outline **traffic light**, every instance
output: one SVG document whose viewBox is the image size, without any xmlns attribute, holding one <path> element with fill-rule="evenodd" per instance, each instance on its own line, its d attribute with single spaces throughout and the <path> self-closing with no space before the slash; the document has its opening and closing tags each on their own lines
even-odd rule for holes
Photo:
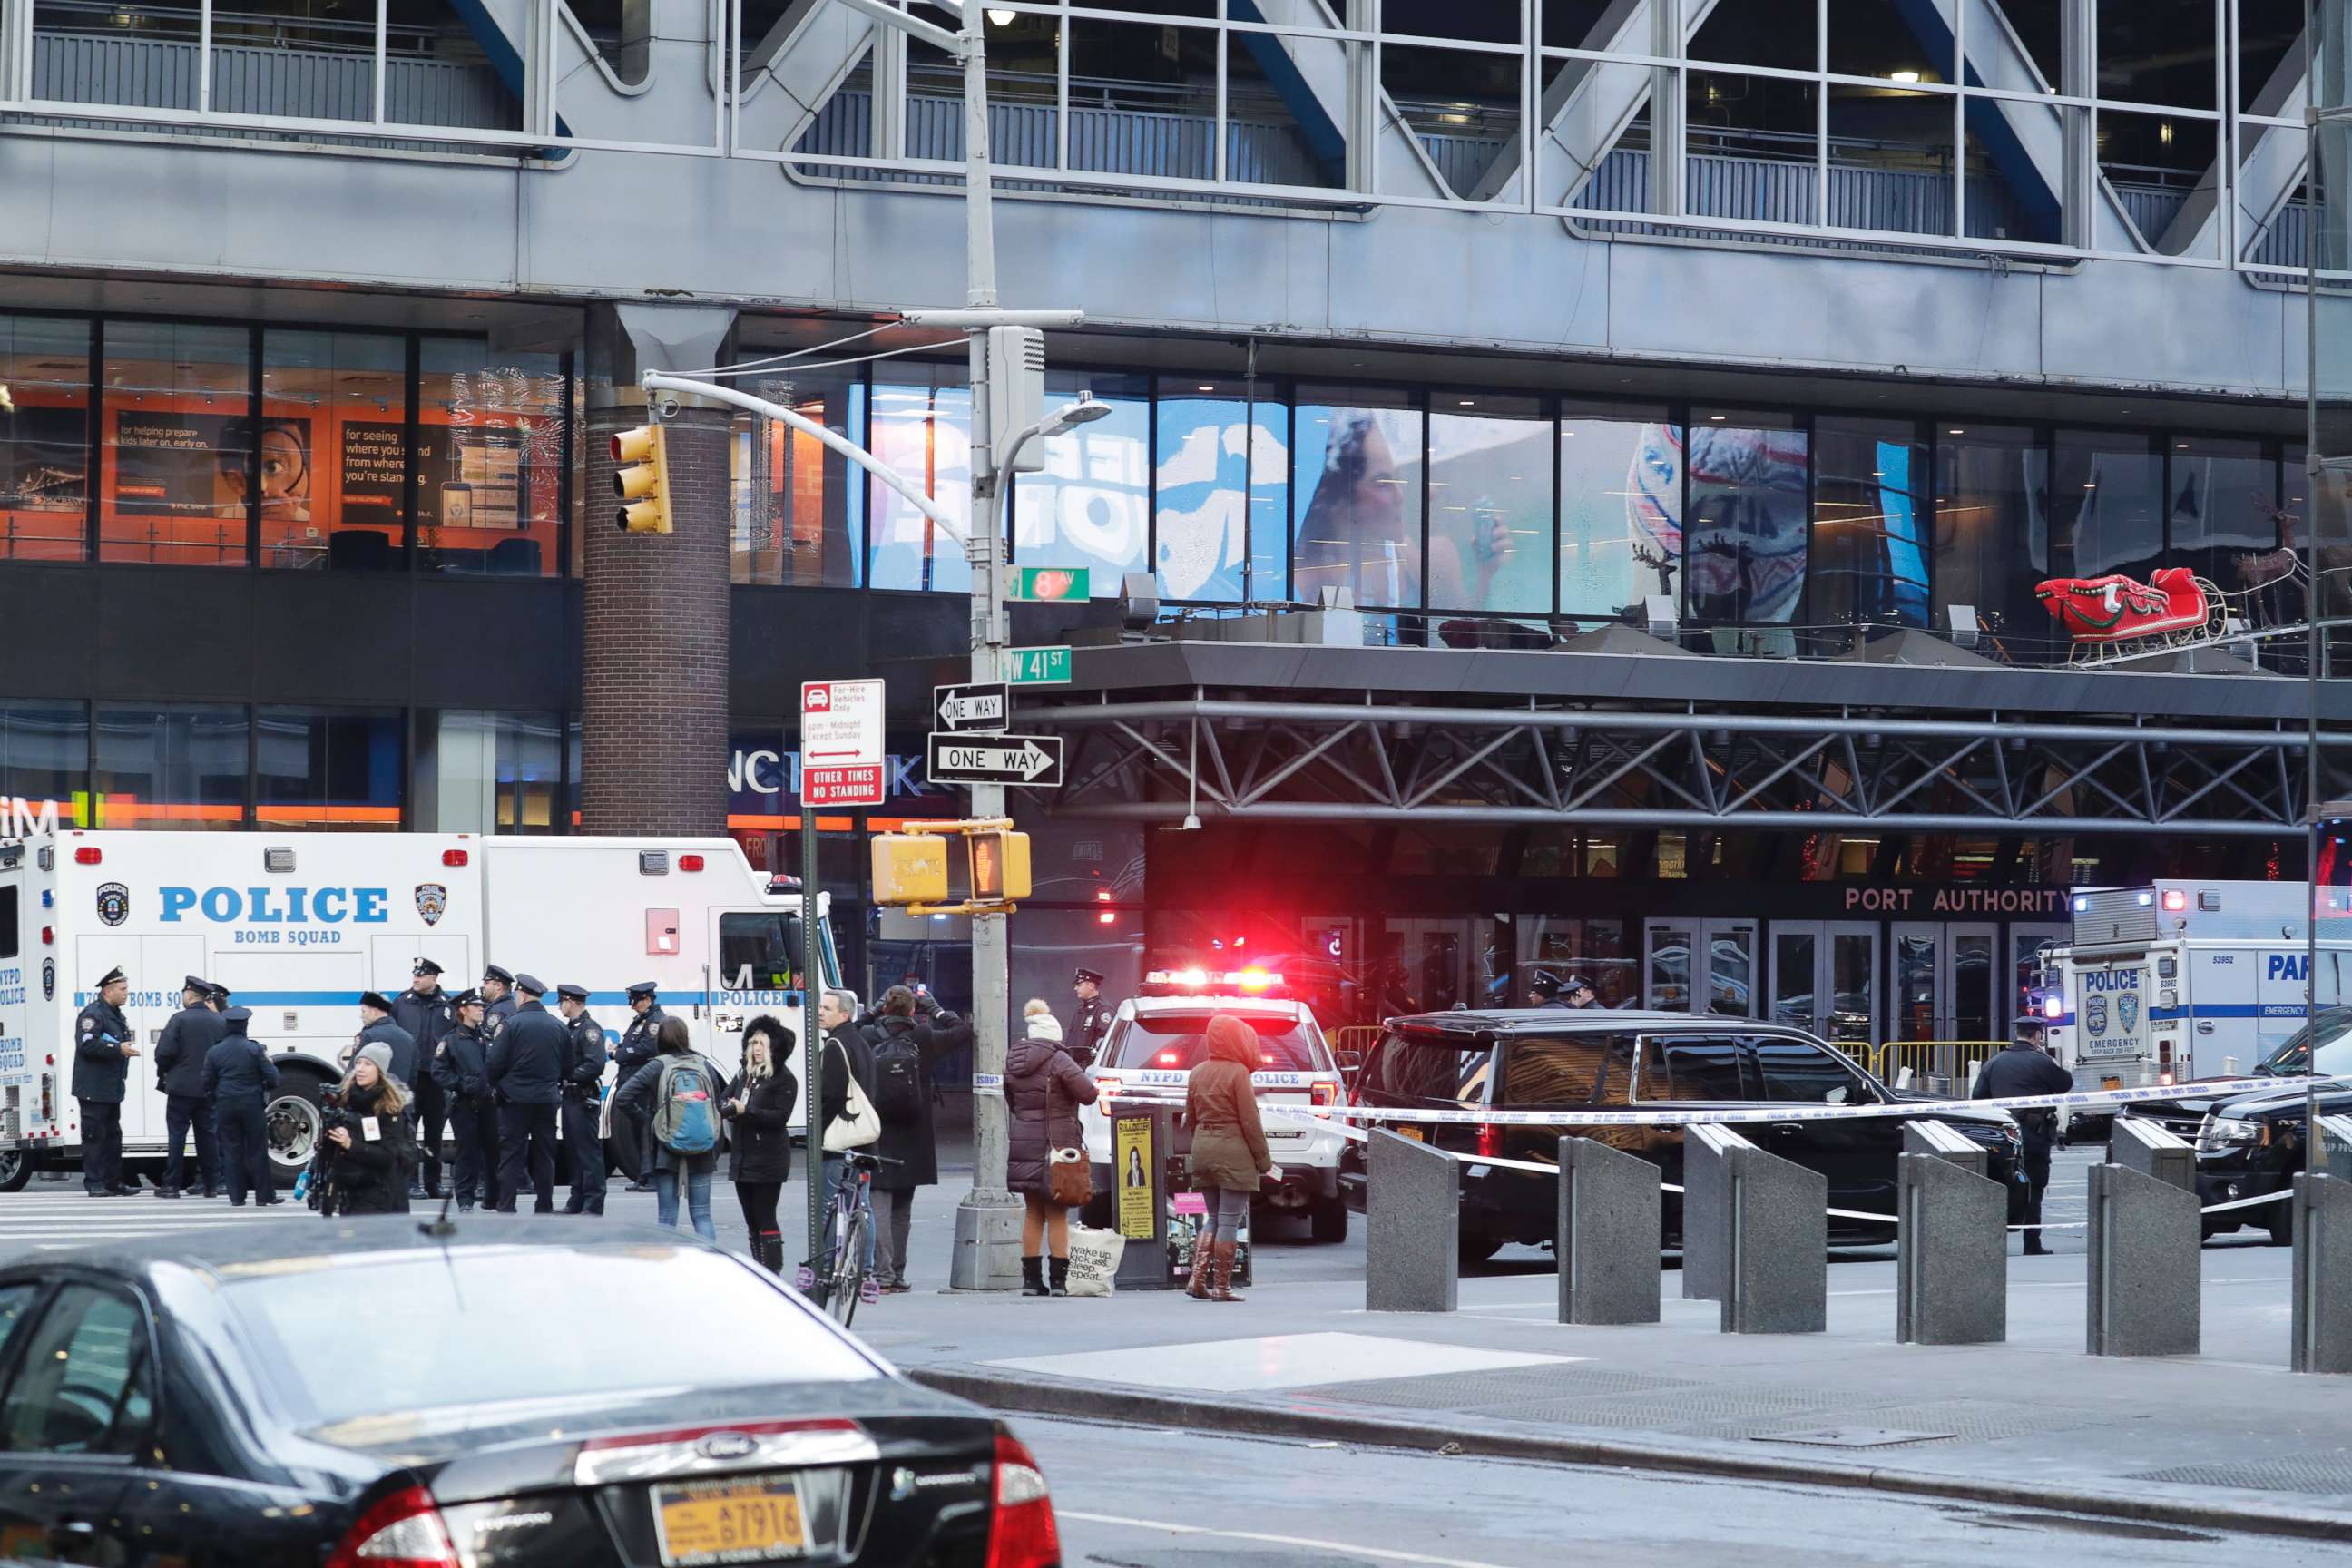
<svg viewBox="0 0 2352 1568">
<path fill-rule="evenodd" d="M 975 833 L 970 837 L 971 861 L 971 896 L 975 900 L 1017 902 L 1032 896 L 1030 846 L 1026 833 L 996 830 Z"/>
<path fill-rule="evenodd" d="M 615 496 L 624 503 L 615 515 L 616 527 L 627 533 L 672 533 L 673 526 L 664 427 L 656 423 L 619 432 L 611 438 Z"/>
<path fill-rule="evenodd" d="M 932 835 L 876 835 L 871 841 L 871 868 L 875 902 L 887 906 L 944 904 L 948 900 L 949 884 L 946 838 Z"/>
</svg>

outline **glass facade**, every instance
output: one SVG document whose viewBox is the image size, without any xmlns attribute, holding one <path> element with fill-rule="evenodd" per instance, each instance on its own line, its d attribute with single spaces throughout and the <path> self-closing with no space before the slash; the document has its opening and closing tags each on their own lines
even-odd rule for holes
<svg viewBox="0 0 2352 1568">
<path fill-rule="evenodd" d="M 0 559 L 374 572 L 417 570 L 450 574 L 554 577 L 562 569 L 572 474 L 572 395 L 566 355 L 488 353 L 480 341 L 391 332 L 320 331 L 124 318 L 0 315 Z"/>
</svg>

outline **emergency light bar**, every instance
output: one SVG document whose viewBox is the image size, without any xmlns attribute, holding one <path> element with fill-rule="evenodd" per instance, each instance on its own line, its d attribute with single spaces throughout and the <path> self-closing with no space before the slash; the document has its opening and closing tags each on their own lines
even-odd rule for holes
<svg viewBox="0 0 2352 1568">
<path fill-rule="evenodd" d="M 1153 994 L 1202 994 L 1216 990 L 1270 993 L 1283 987 L 1286 976 L 1256 967 L 1218 973 L 1196 967 L 1183 970 L 1149 972 L 1144 978 L 1146 989 L 1158 988 Z"/>
</svg>

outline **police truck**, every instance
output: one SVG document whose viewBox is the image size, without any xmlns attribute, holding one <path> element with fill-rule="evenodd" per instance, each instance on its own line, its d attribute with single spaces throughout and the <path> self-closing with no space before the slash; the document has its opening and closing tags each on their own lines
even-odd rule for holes
<svg viewBox="0 0 2352 1568">
<path fill-rule="evenodd" d="M 119 965 L 131 983 L 124 1010 L 142 1054 L 131 1060 L 121 1123 L 127 1165 L 163 1153 L 166 1100 L 156 1089 L 152 1051 L 192 974 L 228 988 L 280 1070 L 280 1090 L 267 1110 L 271 1157 L 289 1173 L 308 1164 L 318 1133 L 320 1092 L 340 1079 L 362 992 L 406 990 L 418 958 L 439 963 L 449 993 L 473 985 L 486 963 L 589 989 L 589 1008 L 615 1043 L 630 1017 L 625 988 L 651 979 L 666 1012 L 687 1020 L 698 1047 L 732 1070 L 750 1018 L 802 1007 L 803 900 L 796 885 L 753 869 L 733 840 L 333 832 L 286 835 L 65 829 L 0 840 L 0 1192 L 20 1189 L 36 1169 L 78 1163 L 80 1120 L 71 1091 L 74 1020 L 100 976 Z M 839 985 L 839 966 L 827 921 L 818 923 L 821 984 Z"/>
</svg>

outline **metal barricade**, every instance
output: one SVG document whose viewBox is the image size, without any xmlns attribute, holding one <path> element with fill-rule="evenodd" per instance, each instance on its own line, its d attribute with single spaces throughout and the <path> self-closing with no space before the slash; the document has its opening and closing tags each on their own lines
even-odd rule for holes
<svg viewBox="0 0 2352 1568">
<path fill-rule="evenodd" d="M 1904 1086 L 1906 1069 L 1910 1075 L 1908 1085 L 1915 1087 L 1940 1086 L 1941 1091 L 1966 1096 L 1981 1065 L 2010 1044 L 2007 1040 L 1948 1039 L 1945 1040 L 1892 1040 L 1878 1047 L 1875 1076 L 1892 1085 Z"/>
</svg>

